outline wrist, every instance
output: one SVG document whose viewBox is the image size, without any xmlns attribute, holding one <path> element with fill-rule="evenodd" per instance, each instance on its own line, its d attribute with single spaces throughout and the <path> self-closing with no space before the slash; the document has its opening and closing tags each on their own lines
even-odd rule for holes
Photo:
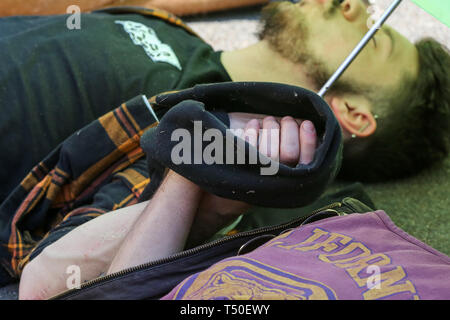
<svg viewBox="0 0 450 320">
<path fill-rule="evenodd" d="M 189 190 L 196 192 L 202 192 L 201 188 L 191 181 L 172 170 L 168 168 L 166 175 L 163 182 L 170 181 L 172 182 L 170 183 L 174 183 L 179 186 L 185 188 L 189 187 Z"/>
</svg>

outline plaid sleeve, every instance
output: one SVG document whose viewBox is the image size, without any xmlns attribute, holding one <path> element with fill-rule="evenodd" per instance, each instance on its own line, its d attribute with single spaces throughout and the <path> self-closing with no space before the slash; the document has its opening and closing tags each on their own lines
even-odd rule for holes
<svg viewBox="0 0 450 320">
<path fill-rule="evenodd" d="M 150 180 L 148 177 L 147 163 L 143 157 L 139 160 L 123 170 L 112 175 L 110 182 L 105 184 L 96 191 L 93 197 L 93 202 L 88 205 L 81 206 L 68 213 L 60 223 L 47 233 L 44 237 L 24 259 L 20 261 L 19 269 L 23 270 L 24 266 L 38 255 L 48 246 L 52 244 L 79 226 L 105 213 L 120 209 L 137 203 L 140 196 Z"/>
<path fill-rule="evenodd" d="M 152 114 L 150 105 L 144 96 L 138 96 L 105 115 L 77 132 L 67 139 L 43 161 L 36 166 L 0 207 L 0 265 L 10 274 L 18 277 L 26 263 L 46 246 L 55 241 L 75 227 L 103 213 L 132 204 L 149 181 L 145 173 L 145 154 L 140 146 L 140 138 L 144 132 L 158 123 Z"/>
</svg>

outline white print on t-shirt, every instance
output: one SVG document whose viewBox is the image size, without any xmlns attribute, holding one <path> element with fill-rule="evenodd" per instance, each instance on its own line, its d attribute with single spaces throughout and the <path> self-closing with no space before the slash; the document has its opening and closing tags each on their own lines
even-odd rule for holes
<svg viewBox="0 0 450 320">
<path fill-rule="evenodd" d="M 161 42 L 157 36 L 155 31 L 151 28 L 143 24 L 131 21 L 126 21 L 116 20 L 115 23 L 123 25 L 124 29 L 130 36 L 134 44 L 143 47 L 147 55 L 151 58 L 153 62 L 164 62 L 170 64 L 180 70 L 182 69 L 181 65 L 176 55 L 170 46 Z"/>
</svg>

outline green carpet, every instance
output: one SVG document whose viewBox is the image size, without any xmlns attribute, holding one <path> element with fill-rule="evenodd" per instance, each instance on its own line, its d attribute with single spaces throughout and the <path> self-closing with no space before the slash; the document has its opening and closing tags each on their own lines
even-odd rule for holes
<svg viewBox="0 0 450 320">
<path fill-rule="evenodd" d="M 450 226 L 450 157 L 446 157 L 448 158 L 442 163 L 421 173 L 414 177 L 399 181 L 379 184 L 364 184 L 364 189 L 374 202 L 377 208 L 386 211 L 396 225 L 415 237 L 436 249 L 450 256 L 450 242 L 449 238 Z M 347 184 L 336 182 L 331 189 L 340 188 Z"/>
<path fill-rule="evenodd" d="M 450 203 L 450 155 L 445 161 L 414 176 L 407 179 L 375 184 L 363 184 L 363 189 L 374 203 L 376 209 L 384 210 L 398 227 L 430 246 L 450 256 L 450 243 L 449 239 L 450 223 L 449 211 Z M 355 182 L 344 182 L 336 181 L 324 193 L 323 197 L 317 202 L 305 207 L 293 209 L 276 209 L 253 207 L 243 218 L 237 227 L 240 231 L 253 229 L 264 226 L 271 226 L 290 221 L 303 216 L 336 200 L 329 200 L 335 198 L 335 193 L 341 191 Z M 344 193 L 350 195 L 348 189 Z"/>
</svg>

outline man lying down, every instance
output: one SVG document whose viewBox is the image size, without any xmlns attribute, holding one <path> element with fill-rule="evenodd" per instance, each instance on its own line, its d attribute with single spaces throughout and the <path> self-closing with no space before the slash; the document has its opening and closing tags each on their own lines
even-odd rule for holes
<svg viewBox="0 0 450 320">
<path fill-rule="evenodd" d="M 82 280 L 182 250 L 189 233 L 201 239 L 208 236 L 204 231 L 215 231 L 246 210 L 247 204 L 222 199 L 205 193 L 196 185 L 170 170 L 150 202 L 135 205 L 149 180 L 146 166 L 133 158 L 143 155 L 114 145 L 128 161 L 102 162 L 85 176 L 75 171 L 70 178 L 56 168 L 36 167 L 12 194 L 13 189 L 34 165 L 72 133 L 83 134 L 81 128 L 123 102 L 142 93 L 151 96 L 165 91 L 188 88 L 198 83 L 233 81 L 259 81 L 285 83 L 317 91 L 367 31 L 366 3 L 360 0 L 284 3 L 269 4 L 263 11 L 263 26 L 260 42 L 246 49 L 230 52 L 213 52 L 210 47 L 194 36 L 178 20 L 131 13 L 98 13 L 82 16 L 82 30 L 67 30 L 65 16 L 0 19 L 1 62 L 5 65 L 1 69 L 2 89 L 0 93 L 2 113 L 9 116 L 0 118 L 2 145 L 10 156 L 2 158 L 2 205 L 0 211 L 2 224 L 1 283 L 6 284 L 21 276 L 21 298 L 47 298 L 63 290 L 65 273 L 60 273 L 61 264 L 77 261 L 86 253 L 88 258 Z M 384 27 L 325 98 L 343 129 L 345 143 L 342 173 L 345 177 L 371 180 L 401 177 L 414 173 L 445 156 L 447 152 L 449 93 L 449 54 L 432 39 L 414 45 L 391 28 Z M 291 117 L 274 118 L 261 115 L 236 114 L 230 118 L 243 129 L 278 127 L 285 134 L 278 144 L 262 147 L 281 155 L 280 161 L 292 165 L 309 162 L 314 154 L 310 147 L 317 138 L 308 127 L 313 123 L 296 121 Z M 110 246 L 95 248 L 84 245 L 84 241 L 97 235 L 103 225 L 109 225 L 108 234 L 115 239 Z M 171 234 L 149 250 L 148 246 L 159 233 Z M 168 226 L 165 211 L 179 212 Z M 80 164 L 93 155 L 74 155 Z M 62 252 L 74 252 L 65 260 L 60 259 Z M 99 176 L 103 177 L 99 185 L 93 184 Z M 56 269 L 51 273 L 46 270 L 50 265 Z M 140 136 L 144 130 L 137 130 L 135 135 Z"/>
</svg>

